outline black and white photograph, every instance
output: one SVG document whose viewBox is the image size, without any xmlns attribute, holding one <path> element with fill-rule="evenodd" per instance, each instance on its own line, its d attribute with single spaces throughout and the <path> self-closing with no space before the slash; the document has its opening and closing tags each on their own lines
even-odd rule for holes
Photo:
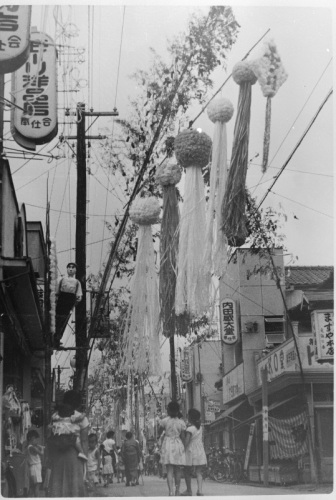
<svg viewBox="0 0 336 500">
<path fill-rule="evenodd" d="M 334 111 L 333 100 L 335 9 L 332 0 L 309 1 L 235 0 L 227 4 L 206 0 L 48 3 L 42 2 L 0 5 L 0 402 L 1 498 L 191 497 L 277 497 L 319 500 L 333 493 L 334 465 Z"/>
</svg>

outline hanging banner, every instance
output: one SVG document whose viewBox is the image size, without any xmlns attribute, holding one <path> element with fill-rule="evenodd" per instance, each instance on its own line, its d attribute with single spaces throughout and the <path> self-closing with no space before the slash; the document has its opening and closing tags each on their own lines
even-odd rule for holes
<svg viewBox="0 0 336 500">
<path fill-rule="evenodd" d="M 186 382 L 190 382 L 193 378 L 193 355 L 192 351 L 189 347 L 185 347 L 183 350 L 183 357 L 181 361 L 181 376 L 182 380 Z"/>
<path fill-rule="evenodd" d="M 236 310 L 236 304 L 234 300 L 226 298 L 221 301 L 220 308 L 221 333 L 223 342 L 227 344 L 234 344 L 238 339 L 238 326 Z"/>
<path fill-rule="evenodd" d="M 37 145 L 48 143 L 56 136 L 58 131 L 57 116 L 57 61 L 55 45 L 53 41 L 47 34 L 38 32 L 33 28 L 31 33 L 30 52 L 28 61 L 12 75 L 12 100 L 16 106 L 12 108 L 11 117 L 11 130 L 14 140 L 21 146 L 29 150 L 35 150 Z"/>
<path fill-rule="evenodd" d="M 29 57 L 30 47 L 29 43 L 30 39 L 31 5 L 4 5 L 0 7 L 0 74 L 9 73 L 13 72 L 22 66 Z"/>
<path fill-rule="evenodd" d="M 316 310 L 311 313 L 312 327 L 312 331 L 315 339 L 317 354 L 316 359 L 322 361 L 329 360 L 333 360 L 334 356 L 334 315 L 333 310 Z"/>
</svg>

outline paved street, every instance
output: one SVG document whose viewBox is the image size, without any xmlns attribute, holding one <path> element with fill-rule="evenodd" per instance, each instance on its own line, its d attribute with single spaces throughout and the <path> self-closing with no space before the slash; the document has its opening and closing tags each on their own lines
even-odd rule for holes
<svg viewBox="0 0 336 500">
<path fill-rule="evenodd" d="M 227 496 L 248 495 L 252 496 L 267 495 L 290 495 L 327 494 L 332 492 L 332 485 L 321 485 L 316 490 L 314 485 L 295 485 L 283 487 L 271 485 L 268 489 L 259 484 L 239 484 L 225 483 L 221 484 L 208 479 L 204 481 L 203 490 L 205 496 Z M 143 483 L 140 479 L 140 486 L 125 487 L 125 483 L 115 483 L 106 488 L 99 486 L 93 496 L 124 497 L 161 497 L 168 496 L 168 490 L 166 481 L 155 476 L 145 476 Z M 196 479 L 192 479 L 192 489 L 195 496 L 197 490 Z M 185 491 L 185 484 L 183 479 L 181 491 Z"/>
</svg>

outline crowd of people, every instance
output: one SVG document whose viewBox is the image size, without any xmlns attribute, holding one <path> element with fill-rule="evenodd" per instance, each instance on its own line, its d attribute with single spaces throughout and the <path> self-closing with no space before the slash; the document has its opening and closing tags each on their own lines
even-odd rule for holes
<svg viewBox="0 0 336 500">
<path fill-rule="evenodd" d="M 29 479 L 28 497 L 40 496 L 42 481 L 47 495 L 51 497 L 83 497 L 96 490 L 98 486 L 105 487 L 114 482 L 125 482 L 125 486 L 133 486 L 139 484 L 139 476 L 142 472 L 144 456 L 139 443 L 130 431 L 126 432 L 124 439 L 120 446 L 115 445 L 114 430 L 109 430 L 101 443 L 95 432 L 89 432 L 89 421 L 85 414 L 78 411 L 81 404 L 80 394 L 74 391 L 67 391 L 64 395 L 62 403 L 58 404 L 52 416 L 50 426 L 50 435 L 45 447 L 39 445 L 39 433 L 35 430 L 29 431 L 27 437 L 26 454 Z M 170 402 L 167 408 L 168 415 L 160 420 L 160 463 L 166 472 L 169 496 L 191 496 L 191 468 L 195 468 L 197 480 L 197 495 L 202 497 L 202 467 L 207 464 L 202 439 L 202 431 L 199 410 L 191 409 L 188 414 L 188 425 L 183 419 L 177 402 Z M 183 493 L 179 493 L 183 469 L 187 490 Z M 47 472 L 42 476 L 42 461 Z"/>
</svg>

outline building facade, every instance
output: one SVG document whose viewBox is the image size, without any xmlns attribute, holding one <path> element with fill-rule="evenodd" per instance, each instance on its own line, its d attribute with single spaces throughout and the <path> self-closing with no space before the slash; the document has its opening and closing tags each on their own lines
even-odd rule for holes
<svg viewBox="0 0 336 500">
<path fill-rule="evenodd" d="M 223 366 L 222 390 L 223 411 L 207 430 L 213 443 L 233 449 L 245 449 L 245 466 L 251 480 L 261 481 L 263 477 L 263 441 L 266 417 L 263 413 L 263 371 L 267 373 L 267 383 L 264 383 L 268 398 L 267 426 L 268 430 L 270 481 L 280 482 L 316 480 L 328 482 L 332 480 L 333 452 L 333 339 L 333 267 L 284 267 L 282 249 L 273 251 L 271 257 L 264 249 L 258 252 L 247 249 L 238 249 L 228 265 L 228 271 L 220 285 L 220 306 L 225 312 L 229 304 L 235 304 L 231 317 L 223 313 L 221 322 Z"/>
<path fill-rule="evenodd" d="M 0 199 L 0 242 L 1 246 L 0 259 L 0 324 L 1 346 L 0 368 L 1 372 L 1 463 L 11 465 L 15 478 L 16 496 L 22 496 L 25 487 L 23 469 L 24 463 L 23 446 L 28 430 L 32 428 L 37 428 L 43 442 L 44 433 L 43 418 L 45 387 L 45 335 L 44 286 L 47 257 L 46 247 L 41 222 L 27 222 L 25 206 L 18 204 L 13 184 L 9 165 L 7 161 L 1 159 L 2 181 Z"/>
</svg>

